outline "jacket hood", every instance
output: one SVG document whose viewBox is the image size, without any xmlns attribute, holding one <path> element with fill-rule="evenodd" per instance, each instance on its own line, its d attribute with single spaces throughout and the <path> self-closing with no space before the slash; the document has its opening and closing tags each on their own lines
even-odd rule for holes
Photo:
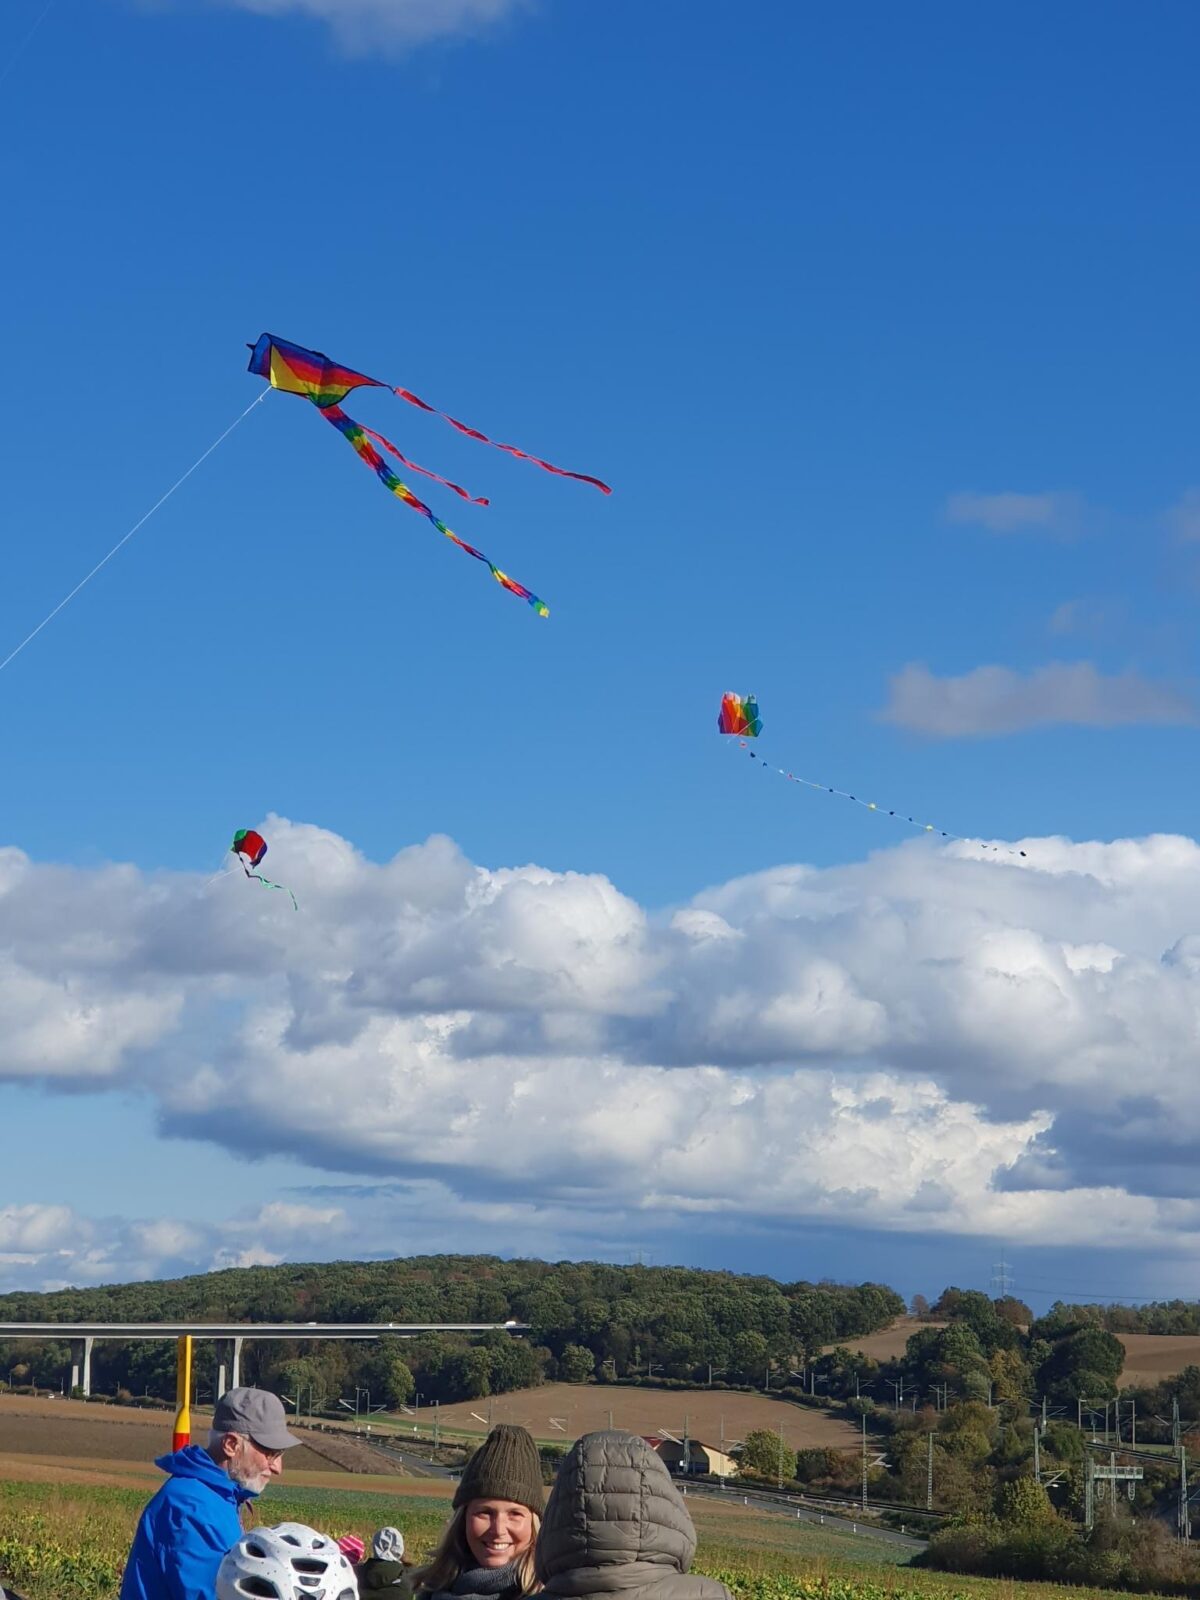
<svg viewBox="0 0 1200 1600">
<path fill-rule="evenodd" d="M 171 1477 L 199 1481 L 237 1506 L 257 1496 L 254 1492 L 235 1482 L 218 1466 L 201 1446 L 190 1445 L 181 1450 L 156 1458 L 155 1465 Z"/>
<path fill-rule="evenodd" d="M 697 1542 L 690 1515 L 663 1462 L 641 1438 L 619 1431 L 602 1431 L 582 1436 L 565 1456 L 547 1506 L 536 1548 L 537 1572 L 549 1592 L 566 1596 L 634 1588 L 670 1573 L 687 1573 Z"/>
</svg>

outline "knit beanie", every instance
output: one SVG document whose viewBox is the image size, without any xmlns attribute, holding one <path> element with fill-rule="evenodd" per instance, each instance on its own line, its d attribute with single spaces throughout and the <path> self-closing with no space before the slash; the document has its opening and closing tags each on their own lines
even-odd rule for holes
<svg viewBox="0 0 1200 1600">
<path fill-rule="evenodd" d="M 476 1499 L 499 1499 L 521 1504 L 540 1516 L 543 1511 L 545 1498 L 539 1454 L 533 1437 L 525 1428 L 510 1424 L 501 1424 L 494 1428 L 468 1462 L 454 1495 L 453 1505 L 456 1509 Z"/>
</svg>

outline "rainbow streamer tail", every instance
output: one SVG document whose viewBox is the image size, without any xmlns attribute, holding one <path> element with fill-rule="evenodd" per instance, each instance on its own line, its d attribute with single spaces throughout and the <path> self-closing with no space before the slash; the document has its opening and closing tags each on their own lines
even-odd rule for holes
<svg viewBox="0 0 1200 1600">
<path fill-rule="evenodd" d="M 530 463 L 549 473 L 594 486 L 606 495 L 612 494 L 611 488 L 601 480 L 593 476 L 564 469 L 533 455 L 514 445 L 493 440 L 482 432 L 438 409 L 403 387 L 397 387 L 392 391 L 403 400 L 429 414 L 437 416 L 448 423 L 462 435 Z"/>
<path fill-rule="evenodd" d="M 319 411 L 348 441 L 360 457 L 376 474 L 387 489 L 404 503 L 425 516 L 434 527 L 465 553 L 486 565 L 498 583 L 511 593 L 524 600 L 542 617 L 549 617 L 549 607 L 529 589 L 507 575 L 482 552 L 459 537 L 422 501 L 415 495 L 389 467 L 370 440 L 377 439 L 400 460 L 405 460 L 397 448 L 380 435 L 364 428 L 336 405 L 318 407 Z"/>
<path fill-rule="evenodd" d="M 257 881 L 265 888 L 286 893 L 290 899 L 294 910 L 298 911 L 298 905 L 293 892 L 288 887 L 268 879 L 263 875 L 250 869 L 244 865 L 243 869 L 247 878 Z"/>
</svg>

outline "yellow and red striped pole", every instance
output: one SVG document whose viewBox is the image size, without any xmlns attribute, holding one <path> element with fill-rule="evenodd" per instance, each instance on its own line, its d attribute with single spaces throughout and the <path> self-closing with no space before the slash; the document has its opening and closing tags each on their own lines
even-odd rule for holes
<svg viewBox="0 0 1200 1600">
<path fill-rule="evenodd" d="M 192 1369 L 192 1336 L 184 1335 L 177 1339 L 177 1412 L 174 1425 L 172 1449 L 179 1450 L 189 1445 L 191 1441 L 190 1401 Z"/>
</svg>

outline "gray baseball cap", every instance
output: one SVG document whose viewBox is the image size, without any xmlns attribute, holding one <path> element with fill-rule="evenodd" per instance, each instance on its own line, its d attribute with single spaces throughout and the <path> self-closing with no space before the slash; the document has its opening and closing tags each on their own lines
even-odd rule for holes
<svg viewBox="0 0 1200 1600">
<path fill-rule="evenodd" d="M 283 1450 L 303 1442 L 287 1431 L 285 1412 L 281 1400 L 270 1392 L 253 1387 L 238 1387 L 223 1394 L 214 1409 L 213 1428 L 218 1433 L 236 1433 L 249 1436 L 255 1444 L 269 1451 Z"/>
</svg>

